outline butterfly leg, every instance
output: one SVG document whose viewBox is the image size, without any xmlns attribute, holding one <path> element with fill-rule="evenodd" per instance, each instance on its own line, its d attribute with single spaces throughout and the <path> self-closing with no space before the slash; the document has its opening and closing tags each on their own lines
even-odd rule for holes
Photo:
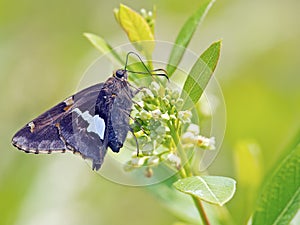
<svg viewBox="0 0 300 225">
<path fill-rule="evenodd" d="M 138 88 L 133 85 L 129 83 L 128 83 L 130 87 L 131 87 L 136 90 L 133 91 L 134 96 L 139 93 L 139 92 L 145 88 L 147 87 L 140 87 Z"/>
<path fill-rule="evenodd" d="M 134 118 L 127 112 L 123 110 L 121 111 L 124 113 L 135 122 L 137 123 L 139 127 L 143 132 L 144 134 L 148 135 L 148 134 L 144 129 L 141 123 L 139 122 Z"/>
<path fill-rule="evenodd" d="M 146 131 L 144 130 L 141 124 L 126 111 L 124 110 L 120 111 L 122 112 L 127 115 L 127 116 L 133 120 L 138 124 L 140 128 L 144 133 L 145 134 L 147 135 Z M 139 146 L 137 138 L 132 128 L 128 125 L 129 126 L 129 130 L 132 134 L 135 140 L 137 149 L 137 157 L 139 154 Z"/>
<path fill-rule="evenodd" d="M 134 133 L 133 129 L 131 128 L 130 127 L 130 132 L 131 132 L 135 140 L 137 149 L 137 156 L 139 156 L 139 146 L 137 138 L 135 134 Z"/>
</svg>

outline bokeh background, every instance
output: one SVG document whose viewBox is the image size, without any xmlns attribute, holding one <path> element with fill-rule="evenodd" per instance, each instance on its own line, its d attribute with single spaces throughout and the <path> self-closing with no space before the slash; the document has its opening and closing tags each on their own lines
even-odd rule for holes
<svg viewBox="0 0 300 225">
<path fill-rule="evenodd" d="M 0 0 L 0 145 L 0 224 L 11 225 L 59 224 L 70 225 L 84 224 L 95 225 L 124 225 L 129 224 L 158 225 L 173 224 L 178 220 L 164 208 L 162 204 L 144 189 L 124 186 L 109 182 L 90 170 L 80 157 L 76 157 L 71 154 L 44 156 L 33 156 L 18 151 L 11 146 L 10 140 L 15 131 L 43 111 L 74 92 L 83 73 L 90 64 L 99 54 L 82 35 L 83 31 L 102 35 L 113 47 L 129 42 L 114 18 L 113 11 L 121 2 L 115 1 L 93 0 L 61 1 L 29 0 L 25 1 L 7 0 Z M 221 86 L 226 103 L 227 117 L 227 128 L 221 152 L 209 169 L 209 174 L 229 176 L 240 180 L 235 161 L 237 149 L 245 142 L 255 146 L 255 154 L 259 154 L 257 176 L 244 176 L 235 196 L 227 206 L 236 224 L 244 224 L 249 215 L 256 195 L 256 189 L 260 184 L 262 178 L 272 167 L 299 127 L 300 100 L 300 0 L 279 1 L 269 0 L 226 0 L 217 1 L 196 33 L 189 47 L 193 51 L 199 54 L 215 40 L 223 39 L 222 55 L 215 74 Z M 122 2 L 136 10 L 142 8 L 151 9 L 154 3 L 157 8 L 156 39 L 174 42 L 177 33 L 185 21 L 202 2 L 196 0 L 184 1 L 178 0 L 168 1 L 164 0 L 148 1 L 128 0 Z"/>
</svg>

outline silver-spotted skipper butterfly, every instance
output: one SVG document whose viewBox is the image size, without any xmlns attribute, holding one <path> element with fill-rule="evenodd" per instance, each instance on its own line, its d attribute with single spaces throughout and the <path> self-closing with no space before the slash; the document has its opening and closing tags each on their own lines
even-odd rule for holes
<svg viewBox="0 0 300 225">
<path fill-rule="evenodd" d="M 113 76 L 109 78 L 103 83 L 96 84 L 81 91 L 71 96 L 50 109 L 28 123 L 13 136 L 12 140 L 12 144 L 19 149 L 27 153 L 32 153 L 37 154 L 42 153 L 63 152 L 70 151 L 74 153 L 78 153 L 84 158 L 91 159 L 93 164 L 92 169 L 99 170 L 103 162 L 108 146 L 114 152 L 119 152 L 122 147 L 128 133 L 131 129 L 129 121 L 132 104 L 132 98 L 138 93 L 140 89 L 134 88 L 127 80 L 129 72 L 134 73 L 154 75 L 167 77 L 165 70 L 159 69 L 150 71 L 142 61 L 140 57 L 134 52 L 128 52 L 124 69 L 120 69 L 113 73 Z M 141 61 L 147 72 L 139 72 L 126 70 L 129 54 L 135 54 Z M 164 73 L 156 73 L 160 71 Z"/>
</svg>

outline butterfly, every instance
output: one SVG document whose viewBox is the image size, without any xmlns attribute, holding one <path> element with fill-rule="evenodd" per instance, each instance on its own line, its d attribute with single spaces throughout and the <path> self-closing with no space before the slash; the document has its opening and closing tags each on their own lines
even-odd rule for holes
<svg viewBox="0 0 300 225">
<path fill-rule="evenodd" d="M 135 88 L 128 82 L 128 72 L 163 76 L 168 79 L 165 70 L 159 69 L 150 71 L 145 65 L 137 54 L 133 52 L 128 52 L 126 59 L 125 68 L 116 70 L 105 82 L 96 84 L 85 89 L 67 98 L 28 123 L 13 136 L 12 140 L 12 144 L 19 149 L 27 153 L 32 153 L 36 154 L 43 153 L 49 154 L 53 152 L 63 152 L 70 151 L 74 153 L 79 153 L 83 158 L 92 160 L 92 170 L 99 170 L 102 164 L 108 148 L 117 153 L 122 148 L 128 133 L 131 129 L 129 124 L 130 114 L 133 103 L 132 99 L 141 89 Z M 148 72 L 138 72 L 130 71 L 126 69 L 129 54 L 136 54 Z M 152 73 L 163 70 L 163 74 Z M 136 139 L 137 147 L 138 150 L 138 144 Z"/>
</svg>

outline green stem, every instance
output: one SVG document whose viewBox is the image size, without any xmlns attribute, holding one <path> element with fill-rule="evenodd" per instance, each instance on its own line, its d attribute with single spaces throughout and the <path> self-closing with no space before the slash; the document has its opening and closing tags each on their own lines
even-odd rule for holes
<svg viewBox="0 0 300 225">
<path fill-rule="evenodd" d="M 192 173 L 190 162 L 187 157 L 185 152 L 179 140 L 179 138 L 177 130 L 172 126 L 171 122 L 168 122 L 168 124 L 170 131 L 172 137 L 176 147 L 179 155 L 182 161 L 182 162 L 186 163 L 184 165 L 179 172 L 180 172 L 180 175 L 182 178 L 189 177 L 193 176 L 193 171 Z M 192 196 L 194 202 L 196 206 L 200 216 L 204 224 L 205 225 L 210 225 L 210 223 L 206 214 L 204 208 L 200 199 L 196 197 Z"/>
<path fill-rule="evenodd" d="M 206 214 L 203 206 L 200 199 L 196 197 L 192 196 L 192 197 L 197 208 L 201 218 L 204 224 L 205 225 L 210 225 L 210 223 Z"/>
<path fill-rule="evenodd" d="M 181 160 L 184 164 L 183 168 L 185 171 L 186 176 L 184 177 L 188 177 L 193 175 L 191 169 L 190 165 L 184 150 L 183 149 L 181 143 L 180 143 L 177 131 L 171 123 L 169 120 L 167 123 L 169 127 L 171 135 L 175 144 L 175 146 L 177 149 L 177 151 L 181 159 Z"/>
</svg>

